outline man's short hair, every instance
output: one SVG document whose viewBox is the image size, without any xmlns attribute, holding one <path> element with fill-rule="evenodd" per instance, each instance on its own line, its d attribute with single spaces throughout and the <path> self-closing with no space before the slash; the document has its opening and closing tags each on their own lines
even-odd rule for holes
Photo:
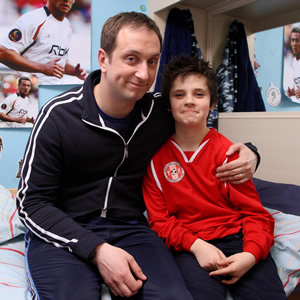
<svg viewBox="0 0 300 300">
<path fill-rule="evenodd" d="M 293 29 L 292 27 L 291 33 L 299 33 L 300 35 L 300 28 L 298 27 L 294 27 Z"/>
<path fill-rule="evenodd" d="M 119 32 L 123 27 L 128 26 L 134 29 L 143 28 L 149 29 L 154 31 L 157 35 L 159 39 L 160 43 L 160 51 L 162 48 L 162 37 L 159 29 L 154 20 L 153 20 L 143 13 L 133 12 L 123 12 L 116 15 L 108 19 L 103 26 L 101 36 L 100 46 L 107 54 L 110 58 L 116 46 L 116 42 L 117 36 Z"/>
<path fill-rule="evenodd" d="M 26 76 L 23 76 L 19 78 L 18 81 L 18 85 L 20 85 L 22 81 L 23 80 L 30 81 L 31 82 L 30 78 Z"/>
</svg>

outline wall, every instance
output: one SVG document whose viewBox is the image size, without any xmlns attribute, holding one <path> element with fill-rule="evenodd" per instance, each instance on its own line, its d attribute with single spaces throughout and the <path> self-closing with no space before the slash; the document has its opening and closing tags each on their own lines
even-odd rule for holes
<svg viewBox="0 0 300 300">
<path fill-rule="evenodd" d="M 4 149 L 0 154 L 0 183 L 7 188 L 16 188 L 19 181 L 16 177 L 18 170 L 18 161 L 23 157 L 27 141 L 31 131 L 30 129 L 1 128 L 0 131 L 0 135 L 4 142 Z M 98 68 L 97 56 L 100 42 L 100 37 L 101 29 L 106 19 L 111 16 L 122 11 L 137 11 L 147 13 L 147 9 L 148 1 L 136 0 L 116 0 L 108 2 L 103 0 L 91 0 L 92 10 L 92 14 L 91 35 L 92 39 L 91 62 L 91 70 L 94 70 Z M 61 86 L 41 86 L 39 89 L 39 109 L 44 104 L 52 97 L 70 88 L 70 85 L 65 85 Z"/>
<path fill-rule="evenodd" d="M 265 31 L 259 32 L 255 34 L 255 53 L 257 62 L 260 64 L 260 68 L 257 69 L 257 80 L 261 90 L 265 105 L 267 111 L 300 111 L 300 104 L 295 103 L 290 100 L 285 94 L 283 87 L 284 65 L 284 53 L 283 55 L 284 47 L 284 27 L 278 27 Z M 271 106 L 267 101 L 266 97 L 268 89 L 270 86 L 271 82 L 280 90 L 281 94 L 281 100 L 278 106 Z"/>
<path fill-rule="evenodd" d="M 289 183 L 300 185 L 300 178 L 299 174 L 300 166 L 300 145 L 299 132 L 300 116 L 299 112 L 261 112 L 253 113 L 245 112 L 243 113 L 220 113 L 219 118 L 219 132 L 223 134 L 233 142 L 251 142 L 258 147 L 259 152 L 261 156 L 261 162 L 259 167 L 255 174 L 255 177 L 265 180 L 276 182 Z"/>
</svg>

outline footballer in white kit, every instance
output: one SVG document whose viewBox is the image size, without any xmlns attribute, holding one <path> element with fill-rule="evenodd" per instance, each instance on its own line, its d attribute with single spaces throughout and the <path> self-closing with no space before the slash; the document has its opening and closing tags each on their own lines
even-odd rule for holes
<svg viewBox="0 0 300 300">
<path fill-rule="evenodd" d="M 293 85 L 294 90 L 296 90 L 300 88 L 300 59 L 298 59 L 295 57 L 294 56 L 292 63 L 293 77 L 294 83 L 294 87 Z M 296 96 L 292 96 L 290 97 L 293 102 L 300 103 L 300 98 L 299 100 Z"/>
<path fill-rule="evenodd" d="M 29 78 L 24 76 L 19 78 L 18 87 L 18 91 L 15 93 L 9 96 L 0 102 L 0 127 L 32 127 L 35 120 L 33 116 L 29 116 L 29 112 L 30 102 L 28 97 L 27 97 L 31 89 L 31 82 Z M 32 123 L 29 126 L 28 123 Z"/>
<path fill-rule="evenodd" d="M 47 63 L 52 60 L 59 59 L 58 63 L 64 67 L 65 67 L 67 61 L 72 32 L 70 23 L 65 17 L 61 22 L 53 16 L 48 8 L 45 5 L 44 7 L 31 11 L 21 16 L 16 22 L 6 37 L 2 40 L 1 45 L 9 49 L 14 50 L 25 58 L 42 63 Z M 39 84 L 62 84 L 64 80 L 53 76 L 48 76 L 41 73 L 35 73 L 38 78 Z"/>
</svg>

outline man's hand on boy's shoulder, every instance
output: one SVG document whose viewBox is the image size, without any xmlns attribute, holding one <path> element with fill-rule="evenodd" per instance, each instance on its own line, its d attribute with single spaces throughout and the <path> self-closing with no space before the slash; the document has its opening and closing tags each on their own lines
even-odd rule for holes
<svg viewBox="0 0 300 300">
<path fill-rule="evenodd" d="M 225 155 L 230 156 L 237 152 L 239 156 L 236 160 L 232 160 L 232 161 L 217 168 L 216 173 L 216 177 L 220 179 L 220 181 L 224 182 L 228 182 L 232 184 L 240 184 L 245 182 L 252 178 L 254 174 L 257 164 L 258 158 L 255 152 L 249 149 L 245 144 L 241 143 L 238 143 L 231 145 Z"/>
</svg>

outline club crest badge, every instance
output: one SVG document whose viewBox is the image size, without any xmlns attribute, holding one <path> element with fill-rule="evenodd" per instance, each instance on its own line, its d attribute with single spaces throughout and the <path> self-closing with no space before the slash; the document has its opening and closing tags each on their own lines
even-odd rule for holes
<svg viewBox="0 0 300 300">
<path fill-rule="evenodd" d="M 164 175 L 166 179 L 170 182 L 175 183 L 181 181 L 184 176 L 185 172 L 181 165 L 177 162 L 169 162 L 164 168 Z"/>
<path fill-rule="evenodd" d="M 1 109 L 4 110 L 8 107 L 7 106 L 5 103 L 1 105 Z"/>
<path fill-rule="evenodd" d="M 15 42 L 19 41 L 22 37 L 22 34 L 20 30 L 15 28 L 16 29 L 13 29 L 10 31 L 8 36 L 11 41 Z"/>
</svg>

